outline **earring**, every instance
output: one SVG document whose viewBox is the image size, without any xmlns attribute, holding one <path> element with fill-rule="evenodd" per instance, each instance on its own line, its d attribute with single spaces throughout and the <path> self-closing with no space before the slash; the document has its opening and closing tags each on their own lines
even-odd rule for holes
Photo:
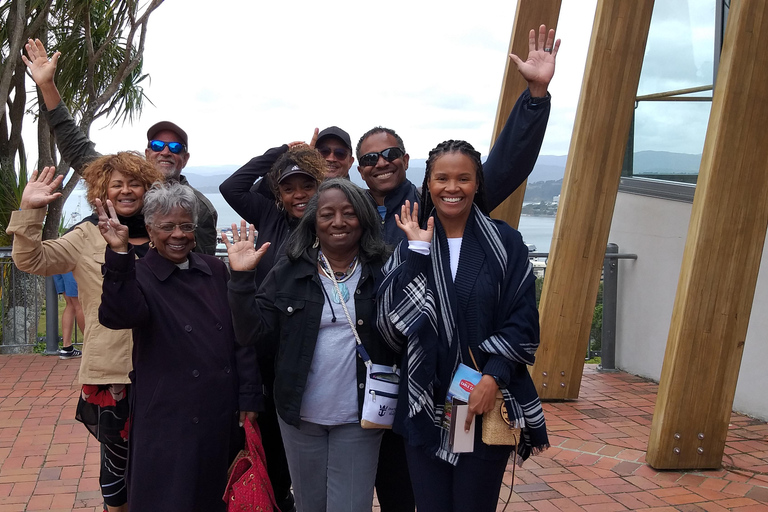
<svg viewBox="0 0 768 512">
<path fill-rule="evenodd" d="M 154 247 L 155 249 L 155 245 L 154 242 L 150 240 L 149 245 L 149 247 L 153 249 Z"/>
<path fill-rule="evenodd" d="M 316 236 L 314 242 L 312 246 L 312 248 L 317 248 L 319 245 L 319 238 L 320 237 Z"/>
</svg>

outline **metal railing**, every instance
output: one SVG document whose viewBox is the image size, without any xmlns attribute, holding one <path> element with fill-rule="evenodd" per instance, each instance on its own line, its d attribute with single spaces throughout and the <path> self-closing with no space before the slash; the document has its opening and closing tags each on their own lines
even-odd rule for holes
<svg viewBox="0 0 768 512">
<path fill-rule="evenodd" d="M 585 359 L 588 360 L 598 356 L 602 359 L 598 369 L 604 371 L 616 371 L 615 364 L 616 331 L 617 313 L 618 287 L 618 260 L 623 259 L 637 260 L 637 254 L 620 254 L 618 245 L 609 242 L 606 248 L 603 265 L 602 278 L 602 319 L 600 349 L 594 349 L 594 340 L 590 337 Z M 528 256 L 536 262 L 540 258 L 548 259 L 549 252 L 530 252 Z M 534 266 L 534 272 L 540 280 L 545 278 L 546 266 Z M 600 296 L 598 296 L 598 304 L 600 301 Z"/>
<path fill-rule="evenodd" d="M 0 353 L 22 353 L 31 352 L 38 339 L 38 323 L 44 302 L 46 283 L 46 278 L 31 275 L 21 271 L 14 265 L 10 257 L 10 248 L 0 248 Z M 55 295 L 52 279 L 49 278 L 51 287 Z M 57 315 L 53 315 L 53 322 L 57 322 Z"/>
</svg>

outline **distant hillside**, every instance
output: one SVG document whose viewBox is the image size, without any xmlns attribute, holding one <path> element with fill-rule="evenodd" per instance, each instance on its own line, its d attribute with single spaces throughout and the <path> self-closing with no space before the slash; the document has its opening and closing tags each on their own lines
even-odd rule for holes
<svg viewBox="0 0 768 512">
<path fill-rule="evenodd" d="M 697 173 L 702 155 L 654 151 L 641 151 L 634 154 L 634 174 L 686 174 Z M 529 194 L 533 194 L 531 201 L 551 200 L 553 195 L 559 195 L 559 188 L 564 174 L 567 156 L 563 155 L 540 155 L 530 176 L 525 200 L 529 201 Z M 184 173 L 192 185 L 205 193 L 216 193 L 220 184 L 237 169 L 239 165 L 226 165 L 222 166 L 205 166 L 187 167 Z M 426 164 L 426 159 L 411 158 L 407 172 L 408 179 L 418 186 L 422 185 Z M 361 186 L 365 186 L 356 167 L 352 167 L 350 174 L 352 181 Z M 534 187 L 534 192 L 530 191 L 532 184 L 545 183 L 540 187 Z"/>
</svg>

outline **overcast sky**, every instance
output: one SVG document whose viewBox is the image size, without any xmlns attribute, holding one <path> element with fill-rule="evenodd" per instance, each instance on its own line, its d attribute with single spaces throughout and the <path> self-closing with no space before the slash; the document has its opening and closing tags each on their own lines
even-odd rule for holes
<svg viewBox="0 0 768 512">
<path fill-rule="evenodd" d="M 151 15 L 146 43 L 144 71 L 151 75 L 151 83 L 144 84 L 149 100 L 139 121 L 106 129 L 103 121 L 96 121 L 90 134 L 101 153 L 144 148 L 147 127 L 159 120 L 173 120 L 189 133 L 190 166 L 239 165 L 269 148 L 295 140 L 308 140 L 314 127 L 340 126 L 350 132 L 354 145 L 361 134 L 375 125 L 389 126 L 400 133 L 412 158 L 425 158 L 432 147 L 448 138 L 466 139 L 487 155 L 517 2 L 511 0 L 437 1 L 390 0 L 387 4 L 355 1 L 315 2 L 299 0 L 290 3 L 241 0 L 167 0 Z M 711 83 L 713 0 L 658 0 L 647 50 L 653 61 L 645 67 L 639 90 L 641 94 Z M 553 98 L 550 121 L 541 154 L 567 155 L 597 0 L 563 0 L 557 35 L 563 40 L 550 90 Z M 707 123 L 708 103 L 673 108 L 659 103 L 640 105 L 636 150 L 653 149 L 700 153 L 704 130 L 685 129 L 695 123 Z"/>
</svg>

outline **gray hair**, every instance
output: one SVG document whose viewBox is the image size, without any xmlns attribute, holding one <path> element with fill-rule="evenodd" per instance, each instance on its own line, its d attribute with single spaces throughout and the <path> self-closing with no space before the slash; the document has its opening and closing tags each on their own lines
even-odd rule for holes
<svg viewBox="0 0 768 512">
<path fill-rule="evenodd" d="M 152 222 L 157 215 L 167 215 L 176 207 L 180 208 L 191 216 L 193 223 L 197 224 L 198 216 L 198 200 L 192 188 L 175 181 L 165 183 L 155 182 L 150 190 L 143 195 L 144 205 L 142 212 L 146 224 L 152 224 Z"/>
</svg>

